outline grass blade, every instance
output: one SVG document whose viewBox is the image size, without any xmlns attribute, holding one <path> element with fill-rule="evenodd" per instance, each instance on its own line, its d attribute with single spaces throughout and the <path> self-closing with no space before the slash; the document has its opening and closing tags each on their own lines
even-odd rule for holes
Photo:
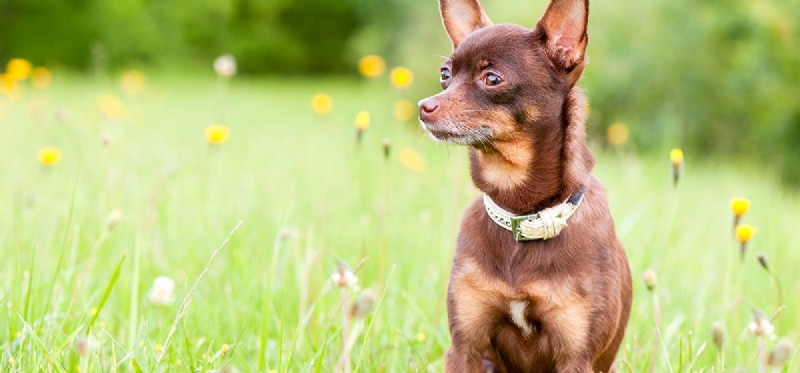
<svg viewBox="0 0 800 373">
<path fill-rule="evenodd" d="M 101 298 L 92 317 L 89 322 L 86 329 L 88 335 L 91 331 L 93 325 L 99 316 L 115 285 L 118 279 L 122 266 L 125 261 L 127 255 L 124 253 L 111 277 Z"/>
</svg>

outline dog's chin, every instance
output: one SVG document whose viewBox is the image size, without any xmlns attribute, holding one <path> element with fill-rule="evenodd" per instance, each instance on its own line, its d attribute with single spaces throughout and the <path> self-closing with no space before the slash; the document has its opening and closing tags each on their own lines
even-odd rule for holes
<svg viewBox="0 0 800 373">
<path fill-rule="evenodd" d="M 477 146 L 488 145 L 491 138 L 490 133 L 487 133 L 475 131 L 474 133 L 460 131 L 455 129 L 447 128 L 441 128 L 421 121 L 420 124 L 432 140 L 437 142 L 471 146 Z"/>
</svg>

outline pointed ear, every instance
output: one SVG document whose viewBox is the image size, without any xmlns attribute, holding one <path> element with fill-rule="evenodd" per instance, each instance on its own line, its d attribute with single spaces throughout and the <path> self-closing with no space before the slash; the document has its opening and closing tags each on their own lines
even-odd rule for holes
<svg viewBox="0 0 800 373">
<path fill-rule="evenodd" d="M 477 0 L 439 0 L 439 7 L 444 26 L 455 48 L 471 33 L 480 28 L 491 26 L 492 23 Z"/>
<path fill-rule="evenodd" d="M 552 0 L 537 26 L 545 35 L 547 54 L 555 65 L 570 72 L 584 62 L 584 57 L 588 41 L 587 26 L 588 22 L 589 4 L 588 0 Z"/>
</svg>

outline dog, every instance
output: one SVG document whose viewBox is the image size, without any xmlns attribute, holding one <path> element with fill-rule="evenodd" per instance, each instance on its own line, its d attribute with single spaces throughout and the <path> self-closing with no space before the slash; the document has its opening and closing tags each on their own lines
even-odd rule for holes
<svg viewBox="0 0 800 373">
<path fill-rule="evenodd" d="M 439 69 L 443 91 L 419 102 L 420 124 L 435 141 L 468 145 L 472 181 L 484 193 L 467 208 L 462 220 L 448 288 L 447 307 L 452 346 L 444 355 L 445 372 L 614 372 L 614 359 L 625 333 L 632 300 L 631 276 L 625 252 L 615 233 L 603 185 L 591 175 L 595 160 L 585 140 L 586 98 L 576 85 L 586 64 L 588 0 L 552 0 L 534 29 L 508 24 L 493 25 L 477 0 L 439 0 L 441 18 L 454 48 L 451 56 Z"/>
</svg>

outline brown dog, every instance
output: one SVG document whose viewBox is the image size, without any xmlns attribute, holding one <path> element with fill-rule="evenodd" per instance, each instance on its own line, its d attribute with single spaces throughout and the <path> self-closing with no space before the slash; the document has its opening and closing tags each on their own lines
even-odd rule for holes
<svg viewBox="0 0 800 373">
<path fill-rule="evenodd" d="M 419 102 L 421 124 L 435 140 L 470 145 L 471 177 L 484 196 L 474 201 L 463 216 L 448 292 L 448 314 L 453 347 L 445 355 L 446 372 L 609 372 L 612 367 L 628 321 L 632 294 L 630 274 L 624 250 L 616 236 L 602 185 L 590 174 L 595 161 L 585 141 L 586 99 L 575 85 L 584 67 L 587 42 L 588 0 L 553 0 L 534 30 L 507 24 L 493 26 L 476 0 L 439 0 L 442 19 L 455 48 L 451 57 L 440 69 L 443 92 Z"/>
</svg>

